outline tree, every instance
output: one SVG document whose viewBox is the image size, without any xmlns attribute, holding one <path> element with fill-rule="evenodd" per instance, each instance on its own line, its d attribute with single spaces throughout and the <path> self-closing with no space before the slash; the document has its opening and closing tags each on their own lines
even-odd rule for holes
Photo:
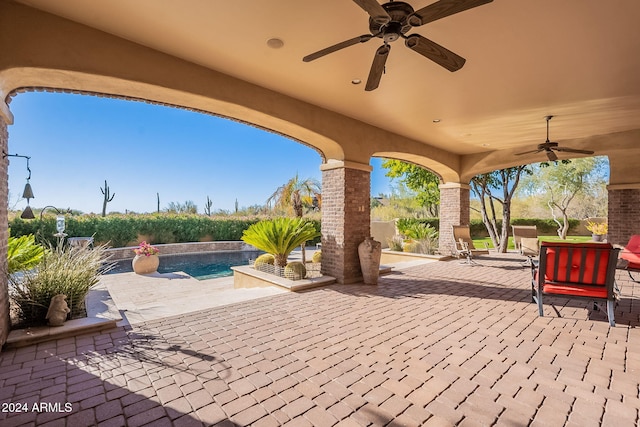
<svg viewBox="0 0 640 427">
<path fill-rule="evenodd" d="M 278 188 L 267 200 L 267 205 L 273 204 L 274 209 L 289 213 L 293 210 L 293 214 L 300 219 L 303 215 L 305 206 L 309 209 L 313 207 L 313 198 L 321 192 L 321 187 L 317 180 L 310 178 L 303 180 L 296 173 L 295 177 L 291 178 L 288 182 Z"/>
<path fill-rule="evenodd" d="M 106 217 L 106 213 L 107 203 L 112 201 L 115 196 L 115 193 L 111 194 L 110 189 L 107 183 L 107 180 L 105 180 L 105 184 L 104 188 L 100 188 L 103 195 L 103 202 L 102 217 Z"/>
<path fill-rule="evenodd" d="M 537 192 L 545 196 L 544 200 L 549 209 L 554 220 L 558 225 L 558 235 L 561 239 L 565 239 L 569 229 L 569 218 L 576 200 L 582 198 L 583 203 L 593 198 L 593 194 L 601 194 L 603 198 L 606 193 L 603 191 L 606 181 L 607 160 L 603 157 L 586 157 L 572 160 L 540 163 L 534 167 L 535 171 L 527 180 L 527 188 L 530 194 Z M 585 209 L 585 205 L 576 209 L 577 214 L 581 216 L 597 216 L 603 212 L 600 205 L 605 202 L 601 199 L 597 201 L 592 201 L 593 207 Z M 591 208 L 593 215 L 586 215 Z"/>
<path fill-rule="evenodd" d="M 382 163 L 382 167 L 387 169 L 385 176 L 392 178 L 400 178 L 401 183 L 416 193 L 416 199 L 421 206 L 427 208 L 430 216 L 437 217 L 439 213 L 440 193 L 439 188 L 440 180 L 438 176 L 429 170 L 416 165 L 398 160 L 388 159 Z"/>
<path fill-rule="evenodd" d="M 501 253 L 507 252 L 511 212 L 511 203 L 515 192 L 520 182 L 520 179 L 523 173 L 530 173 L 527 165 L 521 166 L 503 169 L 489 173 L 478 175 L 471 180 L 471 187 L 473 192 L 479 197 L 482 219 L 492 240 L 494 247 Z M 501 203 L 502 223 L 500 230 L 498 230 L 495 202 Z M 502 191 L 502 197 L 498 197 L 491 192 L 494 191 Z"/>
<path fill-rule="evenodd" d="M 185 214 L 196 214 L 198 209 L 196 204 L 193 201 L 189 200 L 183 203 L 177 202 L 170 202 L 166 210 L 166 211 L 170 213 Z"/>
</svg>

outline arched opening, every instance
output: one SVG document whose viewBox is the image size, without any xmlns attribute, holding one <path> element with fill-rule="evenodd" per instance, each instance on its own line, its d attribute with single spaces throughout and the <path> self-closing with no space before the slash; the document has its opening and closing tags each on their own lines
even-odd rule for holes
<svg viewBox="0 0 640 427">
<path fill-rule="evenodd" d="M 208 198 L 213 201 L 213 211 L 234 213 L 237 201 L 240 208 L 262 205 L 273 191 L 297 173 L 319 180 L 322 155 L 317 150 L 286 137 L 235 121 L 187 110 L 120 99 L 62 93 L 31 92 L 19 94 L 10 104 L 17 121 L 10 128 L 9 151 L 31 156 L 32 184 L 35 193 L 34 206 L 54 205 L 87 213 L 100 213 L 102 206 L 101 188 L 106 180 L 115 196 L 108 206 L 108 212 L 154 212 L 166 209 L 169 203 L 193 202 L 200 214 Z M 20 198 L 26 172 L 21 162 L 11 161 L 9 169 L 9 209 L 22 209 L 25 203 Z"/>
</svg>

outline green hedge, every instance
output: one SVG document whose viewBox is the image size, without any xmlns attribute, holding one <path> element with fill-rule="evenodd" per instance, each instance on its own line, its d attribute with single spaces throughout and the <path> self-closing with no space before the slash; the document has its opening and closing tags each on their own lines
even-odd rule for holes
<svg viewBox="0 0 640 427">
<path fill-rule="evenodd" d="M 66 232 L 70 237 L 79 236 L 94 236 L 96 244 L 107 244 L 113 247 L 121 247 L 136 244 L 137 239 L 142 238 L 153 244 L 207 241 L 225 241 L 240 240 L 244 230 L 262 218 L 244 218 L 210 217 L 199 215 L 153 214 L 145 215 L 109 215 L 105 217 L 94 215 L 66 216 Z M 55 216 L 46 215 L 43 219 L 24 220 L 18 217 L 11 220 L 9 224 L 11 237 L 33 234 L 41 241 L 47 241 L 55 245 Z M 536 225 L 540 235 L 556 235 L 557 225 L 551 219 L 535 219 L 515 218 L 511 220 L 511 225 Z M 439 218 L 400 218 L 397 223 L 400 232 L 415 222 L 428 224 L 439 230 Z M 471 235 L 476 238 L 489 236 L 481 220 L 472 220 L 470 226 Z M 575 232 L 580 223 L 578 219 L 570 219 L 570 234 Z M 318 220 L 310 220 L 319 232 L 322 226 Z M 318 243 L 321 238 L 317 238 L 309 244 Z"/>
<path fill-rule="evenodd" d="M 240 240 L 244 230 L 261 219 L 259 218 L 215 218 L 197 215 L 149 214 L 147 215 L 109 215 L 105 217 L 94 215 L 67 216 L 65 233 L 72 237 L 94 236 L 95 244 L 107 244 L 113 247 L 122 247 L 135 244 L 140 237 L 152 244 L 193 242 L 202 241 L 227 241 Z M 35 234 L 40 241 L 47 241 L 55 245 L 55 217 L 46 216 L 42 219 L 26 220 L 17 217 L 10 221 L 10 235 L 14 237 L 31 234 Z M 310 220 L 319 231 L 320 221 Z M 320 242 L 319 238 L 310 243 L 314 244 Z"/>
<path fill-rule="evenodd" d="M 537 229 L 539 235 L 556 235 L 558 226 L 552 219 L 511 218 L 511 225 L 536 225 Z M 397 221 L 397 226 L 400 232 L 402 232 L 413 223 L 421 223 L 428 224 L 439 230 L 439 218 L 402 218 Z M 487 237 L 488 233 L 484 224 L 481 220 L 471 220 L 470 225 L 470 232 L 473 237 Z M 569 219 L 569 226 L 570 224 L 569 234 L 575 233 L 581 221 L 577 219 Z M 498 227 L 501 227 L 502 222 L 498 220 Z M 511 235 L 511 230 L 508 231 Z"/>
</svg>

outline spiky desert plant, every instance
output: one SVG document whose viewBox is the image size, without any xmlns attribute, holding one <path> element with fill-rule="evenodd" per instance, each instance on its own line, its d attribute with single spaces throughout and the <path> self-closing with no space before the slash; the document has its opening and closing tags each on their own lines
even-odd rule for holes
<svg viewBox="0 0 640 427">
<path fill-rule="evenodd" d="M 106 213 L 107 203 L 111 202 L 115 196 L 115 193 L 111 194 L 110 189 L 107 183 L 107 180 L 105 180 L 105 184 L 104 188 L 100 188 L 101 192 L 103 195 L 103 202 L 102 217 L 106 217 Z"/>
<path fill-rule="evenodd" d="M 292 280 L 300 280 L 305 278 L 307 270 L 305 266 L 302 262 L 294 261 L 289 263 L 285 266 L 284 273 L 285 278 L 288 278 Z"/>
<path fill-rule="evenodd" d="M 11 274 L 18 272 L 18 271 L 29 270 L 36 266 L 42 261 L 45 251 L 44 247 L 36 243 L 34 235 L 31 234 L 18 237 L 9 237 L 8 242 L 8 273 Z"/>
<path fill-rule="evenodd" d="M 275 256 L 275 264 L 280 267 L 285 267 L 287 263 L 287 259 L 290 253 L 298 246 L 304 242 L 315 238 L 320 234 L 315 228 L 313 224 L 301 218 L 286 218 L 284 217 L 261 221 L 252 225 L 243 233 L 242 240 L 247 243 L 259 249 L 271 254 Z"/>
<path fill-rule="evenodd" d="M 103 246 L 98 246 L 92 249 L 81 247 L 60 246 L 56 248 L 51 248 L 47 250 L 38 268 L 18 276 L 11 276 L 10 296 L 16 304 L 19 309 L 21 319 L 26 325 L 43 324 L 52 297 L 58 294 L 66 294 L 68 306 L 71 310 L 71 317 L 81 317 L 85 312 L 85 298 L 91 287 L 97 283 L 101 274 L 112 266 L 106 262 L 108 257 Z"/>
<path fill-rule="evenodd" d="M 254 262 L 254 269 L 261 271 L 269 271 L 269 269 L 273 270 L 273 268 L 275 261 L 275 257 L 271 254 L 263 254 L 258 256 Z"/>
</svg>

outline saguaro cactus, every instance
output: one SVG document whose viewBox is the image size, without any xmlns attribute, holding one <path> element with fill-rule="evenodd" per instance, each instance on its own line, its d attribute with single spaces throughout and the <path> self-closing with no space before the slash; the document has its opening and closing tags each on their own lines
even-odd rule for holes
<svg viewBox="0 0 640 427">
<path fill-rule="evenodd" d="M 207 200 L 204 209 L 204 211 L 207 216 L 211 216 L 212 213 L 211 210 L 213 203 L 209 196 L 207 196 Z"/>
<path fill-rule="evenodd" d="M 104 197 L 103 198 L 103 202 L 102 217 L 106 217 L 106 211 L 107 203 L 112 201 L 115 196 L 115 193 L 111 194 L 110 189 L 107 183 L 107 180 L 105 180 L 105 185 L 103 189 L 101 186 L 101 191 Z"/>
</svg>

